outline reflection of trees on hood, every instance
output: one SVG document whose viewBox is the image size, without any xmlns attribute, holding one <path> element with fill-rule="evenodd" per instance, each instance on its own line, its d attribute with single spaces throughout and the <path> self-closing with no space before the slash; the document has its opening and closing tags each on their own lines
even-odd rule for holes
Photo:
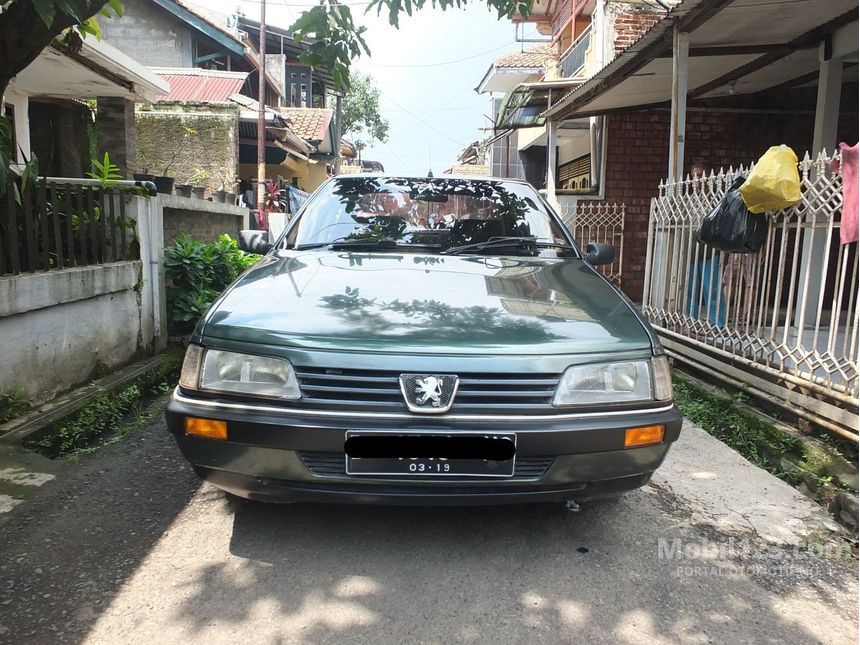
<svg viewBox="0 0 860 645">
<path fill-rule="evenodd" d="M 500 343 L 534 342 L 555 340 L 562 337 L 549 331 L 541 322 L 515 319 L 509 316 L 499 309 L 483 306 L 456 307 L 438 300 L 382 301 L 361 297 L 358 289 L 347 287 L 345 293 L 322 297 L 323 306 L 331 310 L 344 320 L 354 325 L 358 335 L 376 335 L 379 331 L 397 326 L 408 328 L 415 340 L 439 342 L 465 338 L 471 340 L 491 339 Z M 400 315 L 408 319 L 402 323 L 392 320 L 388 313 Z"/>
</svg>

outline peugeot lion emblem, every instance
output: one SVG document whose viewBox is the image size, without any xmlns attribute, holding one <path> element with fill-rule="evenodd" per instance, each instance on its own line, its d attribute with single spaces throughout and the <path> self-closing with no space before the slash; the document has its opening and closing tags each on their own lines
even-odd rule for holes
<svg viewBox="0 0 860 645">
<path fill-rule="evenodd" d="M 455 375 L 421 374 L 401 374 L 400 379 L 401 392 L 409 410 L 418 413 L 443 413 L 448 411 L 453 403 L 459 383 L 459 377 Z"/>
</svg>

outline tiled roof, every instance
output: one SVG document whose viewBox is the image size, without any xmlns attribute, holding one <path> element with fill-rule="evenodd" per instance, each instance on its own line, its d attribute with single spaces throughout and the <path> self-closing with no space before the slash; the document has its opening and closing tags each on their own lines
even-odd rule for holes
<svg viewBox="0 0 860 645">
<path fill-rule="evenodd" d="M 155 97 L 155 102 L 190 102 L 221 103 L 226 102 L 243 87 L 248 74 L 244 72 L 232 72 L 194 68 L 151 68 L 156 74 L 170 84 L 170 93 Z"/>
<path fill-rule="evenodd" d="M 281 107 L 276 109 L 288 120 L 291 130 L 306 141 L 323 141 L 326 137 L 326 133 L 333 116 L 333 111 L 326 108 L 313 108 Z"/>
<path fill-rule="evenodd" d="M 548 60 L 558 60 L 558 55 L 553 47 L 548 45 L 540 45 L 524 51 L 506 54 L 494 60 L 494 67 L 523 68 L 541 68 L 545 67 Z"/>
<path fill-rule="evenodd" d="M 487 176 L 491 175 L 489 166 L 476 164 L 459 164 L 443 171 L 443 174 L 451 175 L 470 176 Z"/>
</svg>

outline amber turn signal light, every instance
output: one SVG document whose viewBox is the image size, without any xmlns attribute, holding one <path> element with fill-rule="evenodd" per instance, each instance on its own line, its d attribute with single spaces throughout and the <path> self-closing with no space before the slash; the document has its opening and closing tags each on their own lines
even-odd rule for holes
<svg viewBox="0 0 860 645">
<path fill-rule="evenodd" d="M 185 434 L 187 435 L 200 437 L 219 440 L 227 440 L 227 423 L 224 421 L 190 417 L 185 417 Z"/>
<path fill-rule="evenodd" d="M 632 428 L 626 430 L 625 443 L 626 448 L 646 446 L 658 444 L 664 440 L 665 428 L 663 425 L 653 425 L 644 427 Z"/>
</svg>

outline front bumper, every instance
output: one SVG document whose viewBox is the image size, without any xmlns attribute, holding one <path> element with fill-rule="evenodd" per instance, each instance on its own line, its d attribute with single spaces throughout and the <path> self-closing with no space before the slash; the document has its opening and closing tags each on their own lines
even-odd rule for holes
<svg viewBox="0 0 860 645">
<path fill-rule="evenodd" d="M 489 417 L 467 421 L 406 415 L 334 415 L 294 414 L 287 408 L 189 397 L 176 391 L 167 407 L 167 423 L 183 454 L 201 478 L 238 496 L 265 501 L 343 502 L 443 505 L 539 502 L 572 499 L 580 501 L 615 495 L 643 486 L 663 460 L 671 443 L 678 438 L 682 418 L 675 406 L 607 415 L 565 415 L 560 418 Z M 329 465 L 343 459 L 346 430 L 396 430 L 400 432 L 517 432 L 517 460 L 547 463 L 544 470 L 530 469 L 509 479 L 349 476 L 343 470 L 314 468 L 312 457 L 329 456 Z M 223 420 L 228 424 L 228 441 L 219 441 L 184 435 L 184 418 L 189 416 Z M 624 435 L 628 428 L 657 424 L 666 425 L 664 443 L 647 447 L 624 449 Z"/>
</svg>

